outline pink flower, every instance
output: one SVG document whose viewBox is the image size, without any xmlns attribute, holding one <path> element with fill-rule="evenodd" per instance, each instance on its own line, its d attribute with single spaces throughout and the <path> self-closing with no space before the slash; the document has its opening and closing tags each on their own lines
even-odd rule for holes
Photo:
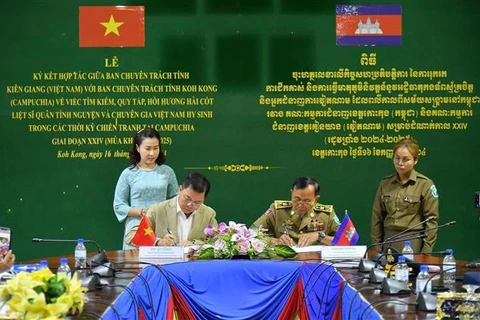
<svg viewBox="0 0 480 320">
<path fill-rule="evenodd" d="M 214 236 L 214 232 L 213 227 L 211 224 L 208 224 L 206 228 L 204 230 L 204 234 L 209 238 L 213 237 Z"/>
<path fill-rule="evenodd" d="M 261 240 L 255 238 L 250 240 L 252 246 L 256 254 L 261 253 L 262 253 L 264 249 L 265 245 L 264 244 Z"/>
<path fill-rule="evenodd" d="M 256 238 L 257 236 L 257 232 L 251 229 L 246 229 L 246 230 L 244 234 L 245 237 L 250 240 Z"/>
<path fill-rule="evenodd" d="M 217 230 L 217 234 L 223 235 L 227 235 L 229 231 L 227 225 L 223 222 L 222 222 L 218 224 Z"/>
<path fill-rule="evenodd" d="M 240 228 L 245 227 L 245 224 L 238 224 L 232 221 L 229 221 L 229 228 L 235 233 L 237 233 L 238 232 Z"/>
<path fill-rule="evenodd" d="M 226 244 L 224 240 L 219 238 L 219 239 L 216 240 L 214 244 L 214 250 L 218 250 L 220 251 L 224 249 L 225 245 Z"/>
<path fill-rule="evenodd" d="M 249 247 L 250 249 L 250 241 L 246 240 L 242 240 L 242 241 L 237 242 L 237 251 L 240 253 L 248 253 Z"/>
</svg>

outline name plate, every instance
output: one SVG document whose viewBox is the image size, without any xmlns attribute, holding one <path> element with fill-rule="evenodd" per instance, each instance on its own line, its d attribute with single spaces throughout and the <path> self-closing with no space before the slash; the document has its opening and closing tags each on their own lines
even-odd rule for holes
<svg viewBox="0 0 480 320">
<path fill-rule="evenodd" d="M 185 261 L 185 257 L 184 248 L 180 246 L 139 246 L 139 256 L 138 258 L 140 262 L 145 262 L 160 265 L 172 263 L 177 262 L 181 262 Z M 147 265 L 143 264 L 142 266 L 144 267 Z"/>
<path fill-rule="evenodd" d="M 365 245 L 361 245 L 357 246 L 325 246 L 321 253 L 321 258 L 326 261 L 330 260 L 334 260 L 338 261 L 343 260 L 350 260 L 348 261 L 344 261 L 338 264 L 334 264 L 337 266 L 358 266 L 359 261 L 364 255 L 367 249 Z"/>
</svg>

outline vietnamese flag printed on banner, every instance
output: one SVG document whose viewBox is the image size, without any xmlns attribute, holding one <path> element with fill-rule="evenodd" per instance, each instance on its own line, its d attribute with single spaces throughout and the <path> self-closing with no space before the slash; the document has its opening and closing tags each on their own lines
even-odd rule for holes
<svg viewBox="0 0 480 320">
<path fill-rule="evenodd" d="M 144 6 L 79 6 L 79 47 L 145 47 L 145 13 Z"/>
</svg>

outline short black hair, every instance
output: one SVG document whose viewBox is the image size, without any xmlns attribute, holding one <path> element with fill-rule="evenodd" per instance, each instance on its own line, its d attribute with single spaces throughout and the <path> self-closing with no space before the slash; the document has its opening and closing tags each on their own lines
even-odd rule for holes
<svg viewBox="0 0 480 320">
<path fill-rule="evenodd" d="M 184 181 L 182 185 L 183 188 L 186 189 L 190 187 L 196 192 L 201 193 L 205 192 L 205 196 L 206 198 L 208 194 L 210 189 L 210 181 L 202 174 L 197 172 L 193 172 L 193 173 L 188 174 Z"/>
<path fill-rule="evenodd" d="M 294 181 L 292 185 L 292 190 L 296 188 L 297 189 L 304 189 L 308 187 L 309 185 L 313 185 L 315 190 L 315 195 L 319 195 L 320 189 L 320 187 L 318 183 L 314 178 L 309 176 L 304 176 L 306 177 L 297 177 Z"/>
</svg>

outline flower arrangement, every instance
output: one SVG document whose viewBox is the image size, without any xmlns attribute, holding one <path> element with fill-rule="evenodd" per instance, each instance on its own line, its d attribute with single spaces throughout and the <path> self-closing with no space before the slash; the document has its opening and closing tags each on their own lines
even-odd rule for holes
<svg viewBox="0 0 480 320">
<path fill-rule="evenodd" d="M 248 228 L 244 224 L 240 224 L 230 221 L 228 225 L 223 222 L 219 223 L 216 228 L 209 224 L 204 230 L 207 239 L 206 244 L 199 248 L 199 252 L 198 259 L 229 259 L 238 256 L 245 256 L 251 259 L 257 258 L 264 259 L 268 259 L 276 257 L 291 258 L 295 257 L 297 254 L 293 249 L 285 245 L 269 245 L 268 240 L 265 234 L 266 229 L 259 228 L 255 230 Z"/>
<path fill-rule="evenodd" d="M 51 320 L 63 318 L 68 314 L 72 315 L 79 314 L 83 311 L 85 299 L 84 293 L 87 289 L 81 286 L 81 281 L 77 280 L 77 276 L 75 272 L 71 280 L 63 275 L 55 275 L 47 268 L 32 272 L 20 272 L 13 278 L 8 280 L 5 284 L 0 286 L 0 299 L 4 301 L 10 307 L 10 313 L 20 319 L 49 319 Z"/>
</svg>

